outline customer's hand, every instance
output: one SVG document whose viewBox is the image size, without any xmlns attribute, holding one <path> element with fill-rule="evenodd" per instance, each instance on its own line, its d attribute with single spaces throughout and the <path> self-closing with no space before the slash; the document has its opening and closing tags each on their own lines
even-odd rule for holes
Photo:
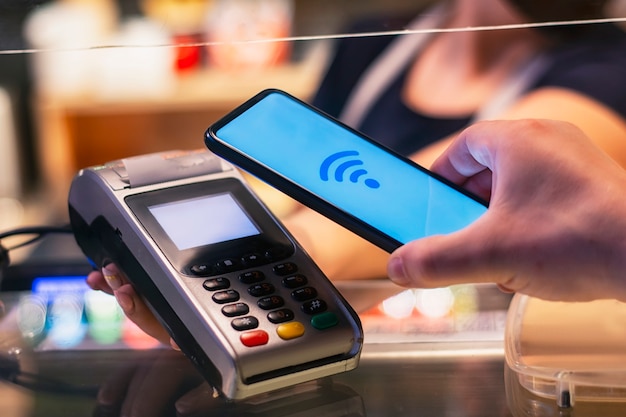
<svg viewBox="0 0 626 417">
<path fill-rule="evenodd" d="M 111 263 L 103 267 L 101 271 L 92 271 L 87 278 L 87 283 L 92 289 L 102 291 L 115 296 L 118 303 L 126 316 L 147 334 L 165 344 L 170 344 L 177 349 L 177 346 L 165 329 L 135 290 L 128 280 L 115 264 Z"/>
<path fill-rule="evenodd" d="M 505 289 L 551 300 L 587 300 L 599 298 L 615 298 L 626 301 L 626 172 L 610 158 L 593 145 L 579 129 L 569 124 L 550 121 L 527 120 L 480 123 L 464 131 L 432 167 L 434 171 L 490 201 L 489 210 L 470 226 L 449 235 L 424 238 L 405 245 L 393 253 L 388 264 L 388 273 L 393 281 L 403 286 L 434 287 L 462 283 L 495 282 Z"/>
</svg>

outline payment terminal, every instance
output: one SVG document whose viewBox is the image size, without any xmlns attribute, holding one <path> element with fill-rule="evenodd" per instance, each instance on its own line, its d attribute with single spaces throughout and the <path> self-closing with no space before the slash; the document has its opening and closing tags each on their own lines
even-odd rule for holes
<svg viewBox="0 0 626 417">
<path fill-rule="evenodd" d="M 81 170 L 72 182 L 69 198 L 69 214 L 77 243 L 96 268 L 114 262 L 126 275 L 181 349 L 222 396 L 236 400 L 352 369 L 357 366 L 363 340 L 362 329 L 357 315 L 296 241 L 251 190 L 234 167 L 208 151 L 175 151 L 128 158 Z"/>
</svg>

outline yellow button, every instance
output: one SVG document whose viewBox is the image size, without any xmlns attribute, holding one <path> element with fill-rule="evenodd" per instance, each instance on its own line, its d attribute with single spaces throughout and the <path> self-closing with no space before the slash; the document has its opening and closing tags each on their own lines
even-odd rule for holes
<svg viewBox="0 0 626 417">
<path fill-rule="evenodd" d="M 299 322 L 295 322 L 284 323 L 277 327 L 277 333 L 282 340 L 287 340 L 297 338 L 302 336 L 305 332 L 305 328 L 303 324 Z"/>
</svg>

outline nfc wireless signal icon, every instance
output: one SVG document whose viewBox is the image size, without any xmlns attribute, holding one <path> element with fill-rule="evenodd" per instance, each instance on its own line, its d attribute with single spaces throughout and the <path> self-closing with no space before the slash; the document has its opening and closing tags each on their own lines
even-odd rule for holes
<svg viewBox="0 0 626 417">
<path fill-rule="evenodd" d="M 368 174 L 367 170 L 359 167 L 365 164 L 362 160 L 358 159 L 359 152 L 354 150 L 347 150 L 334 153 L 327 157 L 322 163 L 320 167 L 320 178 L 324 181 L 329 181 L 332 170 L 334 180 L 342 183 L 346 175 L 351 183 L 356 183 L 364 176 Z M 376 180 L 371 178 L 364 178 L 363 182 L 368 188 L 376 189 L 380 187 L 380 183 Z"/>
</svg>

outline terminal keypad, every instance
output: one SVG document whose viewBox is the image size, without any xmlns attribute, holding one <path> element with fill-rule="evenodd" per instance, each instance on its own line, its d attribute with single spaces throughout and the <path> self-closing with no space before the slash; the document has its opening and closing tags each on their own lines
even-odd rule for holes
<svg viewBox="0 0 626 417">
<path fill-rule="evenodd" d="M 264 320 L 275 326 L 276 334 L 284 341 L 296 339 L 304 335 L 307 327 L 297 319 L 296 309 L 306 314 L 310 327 L 322 331 L 338 324 L 338 317 L 334 312 L 328 311 L 327 301 L 319 297 L 318 291 L 303 271 L 299 271 L 298 265 L 291 261 L 272 261 L 254 254 L 248 254 L 240 260 L 228 259 L 218 262 L 219 270 L 237 273 L 226 276 L 207 277 L 201 286 L 210 293 L 213 302 L 220 305 L 223 316 L 230 318 L 231 327 L 240 333 L 240 340 L 243 345 L 250 347 L 263 345 L 269 342 L 269 335 L 260 326 Z M 205 268 L 201 268 L 196 276 L 207 276 Z M 267 311 L 265 318 L 257 311 Z M 260 308 L 252 310 L 253 304 Z M 198 268 L 190 267 L 191 271 Z M 263 264 L 270 267 L 263 268 Z"/>
</svg>

